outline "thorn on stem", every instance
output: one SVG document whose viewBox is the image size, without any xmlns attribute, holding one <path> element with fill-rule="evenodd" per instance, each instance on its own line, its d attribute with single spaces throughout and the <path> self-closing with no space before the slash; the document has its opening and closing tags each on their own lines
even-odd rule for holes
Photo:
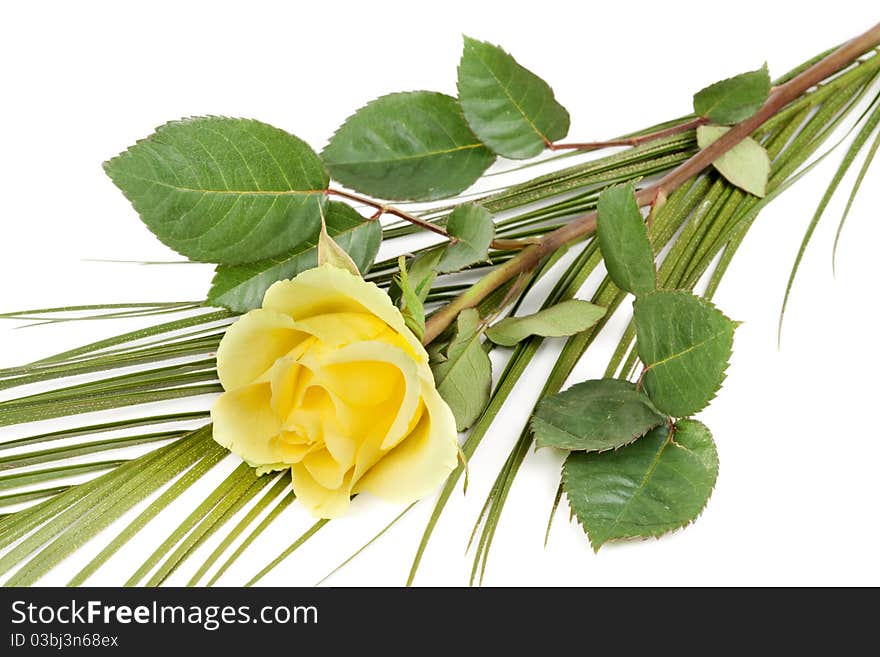
<svg viewBox="0 0 880 657">
<path fill-rule="evenodd" d="M 674 437 L 676 430 L 676 425 L 674 419 L 671 417 L 667 418 L 668 432 L 667 439 L 666 441 L 668 445 L 674 443 Z"/>
<path fill-rule="evenodd" d="M 644 366 L 636 382 L 636 391 L 640 392 L 642 391 L 644 379 L 647 373 L 650 368 L 646 366 Z"/>
</svg>

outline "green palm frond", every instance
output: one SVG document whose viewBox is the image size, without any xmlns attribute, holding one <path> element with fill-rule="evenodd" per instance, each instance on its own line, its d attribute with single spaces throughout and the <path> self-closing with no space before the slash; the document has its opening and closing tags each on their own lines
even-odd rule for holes
<svg viewBox="0 0 880 657">
<path fill-rule="evenodd" d="M 868 142 L 880 123 L 880 95 L 878 95 L 860 120 L 861 128 L 852 141 L 809 223 L 799 248 L 786 286 L 780 313 L 778 332 L 780 341 L 784 316 L 795 279 L 801 263 L 815 230 L 824 214 L 828 205 L 848 171 Z M 839 226 L 835 240 L 834 252 L 835 252 L 839 237 L 854 198 L 876 151 L 876 145 L 870 149 L 855 183 Z"/>
<path fill-rule="evenodd" d="M 136 417 L 103 421 L 90 419 L 56 431 L 29 434 L 0 441 L 0 576 L 7 585 L 33 585 L 87 542 L 102 540 L 104 546 L 69 580 L 71 585 L 85 584 L 116 554 L 152 528 L 164 510 L 186 506 L 183 518 L 140 563 L 125 584 L 161 585 L 198 557 L 187 583 L 212 585 L 225 575 L 295 500 L 288 473 L 257 477 L 245 463 L 228 470 L 232 457 L 211 439 L 208 404 L 220 389 L 214 356 L 225 329 L 236 317 L 198 302 L 182 301 L 44 308 L 0 315 L 0 319 L 42 323 L 181 316 L 18 366 L 0 369 L 0 428 L 50 419 L 124 409 Z M 880 55 L 857 63 L 788 106 L 755 134 L 774 158 L 769 194 L 762 200 L 741 192 L 710 171 L 674 192 L 654 218 L 650 239 L 661 260 L 659 276 L 662 285 L 693 290 L 707 279 L 704 295 L 711 298 L 759 211 L 813 167 L 817 153 L 842 123 L 853 118 L 878 77 Z M 497 188 L 473 197 L 495 214 L 498 237 L 519 238 L 542 234 L 595 207 L 601 190 L 623 181 L 641 184 L 676 167 L 697 151 L 693 130 L 604 156 L 553 155 L 541 161 L 569 165 L 521 183 L 504 185 L 500 174 Z M 511 302 L 513 313 L 542 276 L 557 279 L 543 306 L 575 297 L 602 263 L 597 243 L 588 237 L 570 248 L 577 254 L 563 266 L 560 251 L 532 272 L 523 293 L 508 300 L 504 286 L 480 304 L 484 316 Z M 473 580 L 481 580 L 509 492 L 533 442 L 527 429 L 519 437 L 496 478 L 474 528 Z M 875 134 L 880 117 L 877 97 L 855 121 L 855 136 L 808 229 L 792 273 L 792 281 L 807 243 L 829 200 L 858 155 L 870 144 L 843 215 L 844 221 L 880 143 Z M 512 350 L 487 407 L 461 447 L 465 458 L 472 458 L 515 386 L 542 346 L 542 338 L 529 338 Z M 606 277 L 592 291 L 591 300 L 609 310 L 598 326 L 567 339 L 540 396 L 556 392 L 626 298 Z M 464 273 L 440 276 L 427 299 L 429 311 L 467 289 L 479 274 L 513 256 L 510 252 L 492 251 L 489 259 Z M 461 466 L 452 473 L 440 493 L 416 551 L 408 579 L 413 581 L 437 524 L 465 469 Z M 624 332 L 607 366 L 608 376 L 630 377 L 638 366 L 631 325 Z M 315 522 L 267 564 L 258 564 L 248 583 L 255 584 L 312 538 L 328 521 Z M 384 241 L 393 250 L 425 251 L 393 240 L 415 233 L 411 224 L 391 224 L 384 229 Z M 386 288 L 397 270 L 396 256 L 374 264 L 367 278 Z M 167 414 L 147 409 L 149 404 L 174 399 L 187 399 L 196 409 Z M 196 485 L 225 471 L 226 475 L 194 504 L 184 498 Z M 419 216 L 442 225 L 453 206 L 446 202 L 421 211 Z M 339 566 L 343 567 L 397 524 L 407 508 Z M 510 169 L 511 173 L 528 172 L 531 162 Z M 108 537 L 102 532 L 116 521 L 122 524 Z M 646 129 L 645 133 L 676 123 L 680 119 Z"/>
</svg>

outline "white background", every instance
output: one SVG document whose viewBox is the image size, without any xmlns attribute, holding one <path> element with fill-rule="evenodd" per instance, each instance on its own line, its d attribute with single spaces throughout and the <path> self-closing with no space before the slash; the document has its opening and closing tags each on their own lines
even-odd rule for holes
<svg viewBox="0 0 880 657">
<path fill-rule="evenodd" d="M 462 32 L 500 44 L 548 80 L 573 117 L 570 139 L 587 140 L 611 136 L 689 112 L 692 93 L 709 82 L 758 66 L 766 59 L 775 75 L 868 27 L 879 19 L 870 2 L 835 2 L 831 8 L 808 3 L 542 2 L 183 3 L 153 2 L 4 3 L 0 16 L 0 181 L 3 203 L 0 219 L 0 310 L 68 304 L 203 298 L 212 272 L 206 265 L 148 266 L 91 262 L 86 259 L 165 260 L 176 258 L 149 233 L 102 171 L 99 164 L 167 120 L 189 115 L 216 114 L 257 118 L 293 132 L 319 149 L 340 123 L 363 102 L 386 92 L 424 88 L 453 93 Z M 729 316 L 745 322 L 737 332 L 734 359 L 721 395 L 701 417 L 714 431 L 722 461 L 718 486 L 696 525 L 661 540 L 609 546 L 596 555 L 562 508 L 545 550 L 542 537 L 558 474 L 559 456 L 546 451 L 530 454 L 507 503 L 486 574 L 487 585 L 601 585 L 880 584 L 877 469 L 880 447 L 876 416 L 877 246 L 880 242 L 880 171 L 870 173 L 841 243 L 835 279 L 830 268 L 830 245 L 844 198 L 835 200 L 807 255 L 789 308 L 781 351 L 776 348 L 776 323 L 785 281 L 801 235 L 836 163 L 832 157 L 760 216 L 715 299 Z M 559 346 L 551 344 L 497 421 L 470 465 L 471 485 L 467 497 L 456 491 L 428 549 L 417 584 L 466 585 L 471 560 L 464 550 L 472 523 Z M 350 517 L 332 524 L 264 581 L 270 584 L 312 584 L 375 533 L 398 510 L 376 503 L 357 503 Z M 402 584 L 431 504 L 419 506 L 329 583 L 361 585 Z M 23 330 L 0 324 L 0 366 L 11 365 L 138 325 L 84 322 Z M 295 505 L 224 582 L 239 584 L 293 539 L 310 520 Z M 95 576 L 93 583 L 119 583 L 184 513 L 179 509 Z M 580 364 L 575 380 L 600 373 L 612 335 Z M 75 565 L 67 562 L 44 582 L 64 583 Z M 0 429 L 5 438 L 44 428 Z"/>
</svg>

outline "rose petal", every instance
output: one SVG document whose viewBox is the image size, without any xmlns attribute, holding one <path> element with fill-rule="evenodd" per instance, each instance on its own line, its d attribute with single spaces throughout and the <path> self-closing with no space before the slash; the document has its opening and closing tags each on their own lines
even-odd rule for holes
<svg viewBox="0 0 880 657">
<path fill-rule="evenodd" d="M 346 391 L 351 394 L 361 385 L 369 382 L 369 378 L 358 381 L 345 381 L 345 377 L 339 375 L 340 370 L 344 372 L 343 364 L 366 363 L 382 363 L 395 367 L 401 376 L 404 386 L 403 392 L 397 412 L 383 440 L 381 447 L 385 449 L 399 441 L 405 434 L 411 420 L 419 405 L 419 398 L 421 385 L 416 362 L 402 350 L 386 343 L 374 341 L 351 344 L 329 354 L 324 361 L 324 367 L 317 376 L 333 391 L 343 390 L 342 397 Z"/>
<path fill-rule="evenodd" d="M 269 470 L 290 466 L 294 490 L 303 505 L 320 518 L 334 518 L 346 512 L 353 489 L 368 491 L 390 500 L 407 501 L 417 499 L 436 487 L 457 464 L 457 435 L 451 411 L 436 391 L 425 350 L 405 325 L 401 314 L 382 290 L 343 270 L 325 265 L 303 273 L 291 281 L 279 281 L 266 292 L 263 309 L 248 313 L 229 329 L 218 350 L 218 372 L 226 391 L 214 405 L 215 438 L 250 463 Z"/>
<path fill-rule="evenodd" d="M 372 407 L 395 399 L 400 401 L 404 393 L 407 382 L 404 375 L 397 365 L 383 360 L 354 360 L 346 362 L 327 364 L 319 372 L 319 379 L 332 393 L 351 406 L 360 407 L 357 412 L 364 414 L 364 407 Z"/>
<path fill-rule="evenodd" d="M 458 453 L 457 436 L 454 418 L 449 408 L 433 387 L 426 384 L 422 386 L 422 395 L 427 410 L 415 428 L 406 438 L 371 467 L 354 485 L 353 492 L 369 492 L 388 501 L 406 503 L 419 499 L 432 491 L 441 484 L 456 466 Z"/>
<path fill-rule="evenodd" d="M 361 312 L 338 312 L 296 319 L 297 328 L 314 336 L 327 348 L 337 348 L 355 342 L 373 340 L 386 333 L 392 333 L 385 322 L 375 316 Z"/>
<path fill-rule="evenodd" d="M 212 407 L 213 436 L 215 441 L 252 464 L 258 465 L 287 461 L 272 440 L 279 435 L 281 428 L 278 418 L 271 410 L 270 401 L 271 390 L 268 384 L 256 384 L 221 394 Z"/>
<path fill-rule="evenodd" d="M 329 489 L 319 484 L 302 464 L 297 464 L 291 467 L 291 473 L 293 490 L 301 504 L 314 516 L 327 519 L 338 518 L 344 514 L 350 503 L 350 483 L 343 480 L 343 485 L 335 489 Z"/>
<path fill-rule="evenodd" d="M 375 315 L 403 337 L 417 359 L 422 362 L 427 362 L 427 354 L 421 344 L 406 326 L 400 312 L 393 304 L 389 296 L 376 285 L 332 265 L 323 265 L 301 273 L 292 280 L 275 282 L 265 293 L 262 307 L 287 314 L 295 319 L 306 319 L 319 315 L 344 312 L 365 313 Z"/>
<path fill-rule="evenodd" d="M 347 469 L 355 463 L 356 443 L 352 436 L 347 434 L 340 430 L 335 426 L 325 428 L 323 437 L 325 447 L 333 458 L 339 463 Z"/>
<path fill-rule="evenodd" d="M 318 451 L 313 452 L 303 459 L 302 464 L 308 471 L 316 482 L 327 489 L 338 489 L 342 484 L 345 476 L 350 467 L 344 466 L 335 460 L 327 450 L 323 449 Z"/>
<path fill-rule="evenodd" d="M 297 398 L 296 393 L 302 378 L 310 377 L 311 373 L 307 370 L 294 360 L 289 358 L 279 358 L 271 368 L 268 375 L 271 391 L 271 406 L 274 413 L 280 418 L 286 418 L 291 413 Z"/>
<path fill-rule="evenodd" d="M 371 434 L 368 434 L 366 439 L 360 444 L 357 453 L 353 482 L 356 482 L 397 444 L 392 445 L 387 449 L 382 448 L 384 438 L 387 432 L 378 430 Z M 419 407 L 412 417 L 408 426 L 398 443 L 409 435 L 421 421 L 423 416 L 427 413 L 424 404 L 420 399 Z"/>
<path fill-rule="evenodd" d="M 270 369 L 277 359 L 289 352 L 308 335 L 296 330 L 295 323 L 288 315 L 271 310 L 258 309 L 248 312 L 228 328 L 218 348 L 217 355 L 217 368 L 220 381 L 226 391 L 231 391 L 253 383 Z"/>
<path fill-rule="evenodd" d="M 281 431 L 279 435 L 271 439 L 273 444 L 277 444 L 278 448 L 284 453 L 286 464 L 298 463 L 309 454 L 321 448 L 321 444 L 316 442 L 311 441 L 299 434 L 286 431 Z"/>
</svg>

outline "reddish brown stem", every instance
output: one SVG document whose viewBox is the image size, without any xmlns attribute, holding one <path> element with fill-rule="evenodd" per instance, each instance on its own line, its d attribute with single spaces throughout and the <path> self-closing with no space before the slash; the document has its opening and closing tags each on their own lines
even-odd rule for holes
<svg viewBox="0 0 880 657">
<path fill-rule="evenodd" d="M 636 391 L 639 392 L 642 390 L 644 379 L 648 371 L 649 367 L 643 367 L 641 372 L 636 382 Z"/>
<path fill-rule="evenodd" d="M 629 146 L 635 146 L 655 140 L 685 132 L 708 123 L 707 119 L 703 117 L 695 117 L 681 123 L 656 131 L 636 136 L 605 141 L 572 143 L 561 143 L 547 142 L 547 148 L 554 151 L 563 150 L 572 150 L 591 151 L 610 147 Z"/>
<path fill-rule="evenodd" d="M 450 235 L 443 228 L 393 206 L 383 204 L 369 198 L 340 190 L 328 188 L 323 190 L 325 194 L 336 196 L 369 206 L 376 211 L 369 220 L 377 220 L 384 214 L 395 216 L 403 220 L 444 237 L 452 243 L 458 239 Z M 518 250 L 535 243 L 534 239 L 528 238 L 523 240 L 503 239 L 494 239 L 490 245 L 493 249 L 502 250 Z"/>
<path fill-rule="evenodd" d="M 390 214 L 420 227 L 445 237 L 451 239 L 447 232 L 442 228 L 406 212 L 395 207 L 383 204 L 368 198 L 340 190 L 334 189 L 326 189 L 325 192 L 328 195 L 338 196 L 355 202 L 364 204 L 376 210 L 375 214 L 371 216 L 371 220 L 376 220 L 383 214 Z"/>
</svg>

